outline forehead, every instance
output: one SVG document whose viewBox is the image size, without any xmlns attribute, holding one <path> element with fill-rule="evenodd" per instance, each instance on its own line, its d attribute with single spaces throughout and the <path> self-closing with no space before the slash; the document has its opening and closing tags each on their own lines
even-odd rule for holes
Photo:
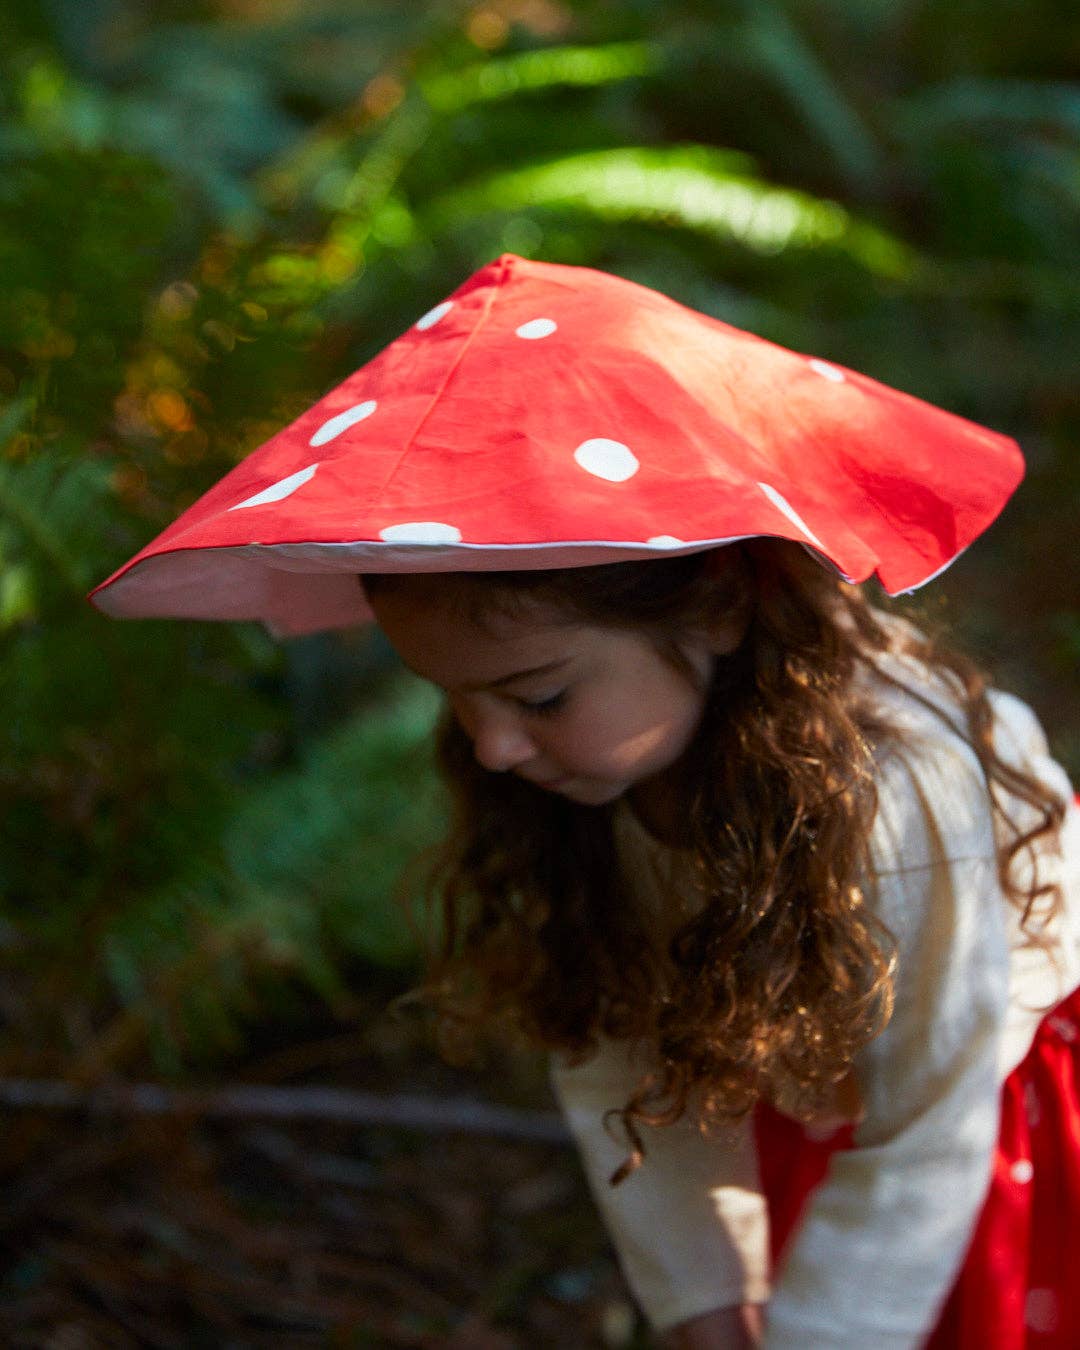
<svg viewBox="0 0 1080 1350">
<path fill-rule="evenodd" d="M 608 632 L 556 614 L 550 607 L 528 602 L 512 614 L 478 605 L 467 589 L 439 583 L 438 578 L 416 576 L 399 582 L 368 597 L 381 628 L 406 664 L 418 674 L 450 690 L 468 684 L 492 684 L 515 672 L 571 659 L 602 644 Z"/>
</svg>

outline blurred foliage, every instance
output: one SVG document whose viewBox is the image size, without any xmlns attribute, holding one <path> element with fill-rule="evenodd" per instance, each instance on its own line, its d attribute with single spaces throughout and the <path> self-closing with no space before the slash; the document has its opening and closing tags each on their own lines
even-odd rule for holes
<svg viewBox="0 0 1080 1350">
<path fill-rule="evenodd" d="M 1007 684 L 1035 700 L 1073 773 L 1080 772 L 1076 703 L 1080 621 L 1073 547 L 1080 486 L 1080 285 L 1075 266 L 1080 197 L 1080 23 L 1067 0 L 1031 0 L 1021 19 L 1006 0 L 669 0 L 491 0 L 411 6 L 343 0 L 0 0 L 0 697 L 4 711 L 0 831 L 3 1069 L 97 1075 L 143 1061 L 177 1073 L 242 1043 L 245 1021 L 304 986 L 347 1017 L 350 983 L 377 969 L 409 973 L 414 948 L 390 896 L 400 865 L 438 826 L 425 749 L 432 701 L 395 675 L 376 636 L 356 633 L 277 646 L 253 626 L 108 622 L 82 596 L 250 450 L 366 359 L 501 250 L 613 270 L 787 345 L 840 361 L 1018 437 L 1028 454 L 1030 479 L 999 525 L 927 595 Z"/>
</svg>

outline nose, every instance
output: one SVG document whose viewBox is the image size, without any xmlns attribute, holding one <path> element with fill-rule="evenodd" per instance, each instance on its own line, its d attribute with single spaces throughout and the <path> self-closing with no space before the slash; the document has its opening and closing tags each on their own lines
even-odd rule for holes
<svg viewBox="0 0 1080 1350">
<path fill-rule="evenodd" d="M 536 747 L 526 730 L 510 711 L 493 710 L 471 716 L 465 728 L 472 739 L 474 756 L 481 766 L 491 772 L 508 772 L 536 756 Z"/>
</svg>

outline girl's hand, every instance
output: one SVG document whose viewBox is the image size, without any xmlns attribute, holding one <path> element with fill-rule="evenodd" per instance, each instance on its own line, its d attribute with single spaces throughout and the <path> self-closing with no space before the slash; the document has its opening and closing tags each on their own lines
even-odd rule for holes
<svg viewBox="0 0 1080 1350">
<path fill-rule="evenodd" d="M 763 1333 L 763 1310 L 760 1304 L 749 1304 L 718 1309 L 683 1323 L 667 1333 L 660 1343 L 664 1350 L 753 1350 L 761 1345 Z"/>
</svg>

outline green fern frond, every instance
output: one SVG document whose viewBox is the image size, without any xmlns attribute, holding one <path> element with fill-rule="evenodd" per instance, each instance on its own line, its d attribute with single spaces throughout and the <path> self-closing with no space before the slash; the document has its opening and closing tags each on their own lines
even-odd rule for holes
<svg viewBox="0 0 1080 1350">
<path fill-rule="evenodd" d="M 430 206 L 429 223 L 434 230 L 456 225 L 487 212 L 520 210 L 530 206 L 568 208 L 616 222 L 636 220 L 669 224 L 765 254 L 777 254 L 791 248 L 835 247 L 870 271 L 888 278 L 903 276 L 913 264 L 912 251 L 897 237 L 858 219 L 837 203 L 794 190 L 775 187 L 752 175 L 750 161 L 740 154 L 698 146 L 666 148 L 629 148 L 581 153 L 493 175 L 480 182 L 444 195 Z"/>
<path fill-rule="evenodd" d="M 252 787 L 226 829 L 217 856 L 193 858 L 187 874 L 140 900 L 137 914 L 118 914 L 103 943 L 103 963 L 114 992 L 133 1016 L 153 1028 L 159 1062 L 168 1062 L 181 1051 L 153 1007 L 167 1001 L 177 1028 L 200 1025 L 199 1041 L 210 1044 L 215 1019 L 224 1038 L 233 1019 L 260 980 L 302 979 L 331 1004 L 344 996 L 343 970 L 359 961 L 399 971 L 416 961 L 415 942 L 394 894 L 404 866 L 437 835 L 439 824 L 427 787 L 432 783 L 428 747 L 438 701 L 429 687 L 411 683 L 380 706 L 369 709 L 315 745 L 299 767 Z"/>
<path fill-rule="evenodd" d="M 741 0 L 747 17 L 741 37 L 744 51 L 751 50 L 770 79 L 778 87 L 827 149 L 849 185 L 865 191 L 876 186 L 882 178 L 882 156 L 873 136 L 841 81 L 833 76 L 819 54 L 778 5 L 762 0 Z"/>
<path fill-rule="evenodd" d="M 92 583 L 101 558 L 100 523 L 109 494 L 108 468 L 95 460 L 72 461 L 42 452 L 23 464 L 0 461 L 0 545 L 6 560 L 23 553 L 37 566 L 45 565 L 69 591 L 82 595 Z"/>
<path fill-rule="evenodd" d="M 431 107 L 440 113 L 454 113 L 472 104 L 509 98 L 522 93 L 542 92 L 565 87 L 596 87 L 654 73 L 663 65 L 660 46 L 647 42 L 621 42 L 591 46 L 565 46 L 546 48 L 482 62 L 419 79 L 419 88 Z"/>
<path fill-rule="evenodd" d="M 1013 78 L 966 77 L 921 89 L 890 104 L 890 118 L 895 131 L 919 143 L 933 136 L 956 131 L 970 137 L 976 126 L 1014 130 L 1050 129 L 1080 138 L 1080 86 L 1074 83 L 1028 80 Z"/>
</svg>

